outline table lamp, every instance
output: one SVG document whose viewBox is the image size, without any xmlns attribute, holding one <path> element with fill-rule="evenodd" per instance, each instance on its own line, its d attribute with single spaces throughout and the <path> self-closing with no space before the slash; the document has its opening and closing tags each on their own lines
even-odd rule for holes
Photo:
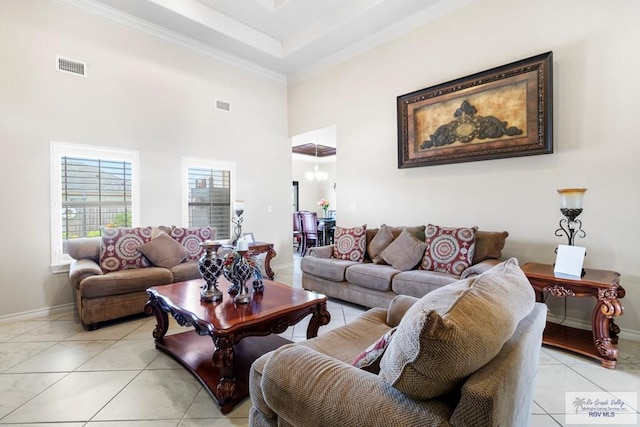
<svg viewBox="0 0 640 427">
<path fill-rule="evenodd" d="M 583 212 L 583 201 L 584 193 L 588 190 L 585 188 L 570 188 L 568 189 L 559 189 L 557 190 L 561 198 L 560 205 L 560 211 L 566 217 L 559 221 L 559 227 L 555 232 L 555 236 L 562 237 L 564 234 L 568 239 L 568 244 L 573 246 L 575 237 L 585 238 L 586 233 L 582 228 L 582 221 L 576 218 Z"/>
</svg>

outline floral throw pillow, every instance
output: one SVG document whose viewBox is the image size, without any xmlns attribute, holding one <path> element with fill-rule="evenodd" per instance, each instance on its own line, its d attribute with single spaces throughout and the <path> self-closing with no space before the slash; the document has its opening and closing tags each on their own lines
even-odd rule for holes
<svg viewBox="0 0 640 427">
<path fill-rule="evenodd" d="M 394 334 L 397 328 L 392 328 L 380 338 L 361 353 L 356 358 L 352 363 L 352 365 L 361 369 L 377 374 L 380 370 L 380 361 Z"/>
<path fill-rule="evenodd" d="M 478 227 L 464 228 L 448 228 L 429 224 L 426 229 L 425 234 L 425 241 L 427 245 L 421 264 L 421 269 L 432 271 L 442 272 L 460 276 L 465 269 L 472 265 L 473 256 L 475 248 L 475 233 Z"/>
<path fill-rule="evenodd" d="M 216 235 L 215 230 L 210 227 L 195 227 L 191 228 L 177 227 L 173 226 L 171 232 L 171 237 L 177 241 L 187 250 L 188 254 L 184 261 L 197 260 L 204 254 L 204 249 L 199 244 L 208 240 L 215 240 Z"/>
<path fill-rule="evenodd" d="M 128 269 L 147 267 L 151 265 L 149 261 L 137 248 L 150 241 L 152 237 L 152 227 L 123 228 L 113 228 L 101 227 L 102 234 L 100 256 L 100 267 L 105 272 L 110 272 Z"/>
<path fill-rule="evenodd" d="M 333 254 L 334 258 L 359 262 L 363 262 L 366 249 L 366 223 L 364 226 L 351 228 L 336 227 L 334 238 L 335 241 Z"/>
</svg>

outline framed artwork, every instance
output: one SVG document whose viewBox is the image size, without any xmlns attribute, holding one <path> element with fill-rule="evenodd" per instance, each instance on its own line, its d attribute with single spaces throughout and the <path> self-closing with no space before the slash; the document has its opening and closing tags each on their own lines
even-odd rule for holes
<svg viewBox="0 0 640 427">
<path fill-rule="evenodd" d="M 552 87 L 552 51 L 397 97 L 398 143 L 398 168 L 407 168 L 529 155 L 548 154 L 553 152 L 552 127 L 553 118 L 552 111 L 553 94 Z"/>
<path fill-rule="evenodd" d="M 247 232 L 249 233 L 243 233 L 243 235 L 242 237 L 250 244 L 255 243 L 255 241 L 254 236 L 252 232 Z"/>
</svg>

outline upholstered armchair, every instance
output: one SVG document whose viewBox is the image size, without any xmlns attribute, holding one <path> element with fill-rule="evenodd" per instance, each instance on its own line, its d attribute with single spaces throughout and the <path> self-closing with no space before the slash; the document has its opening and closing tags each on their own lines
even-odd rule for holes
<svg viewBox="0 0 640 427">
<path fill-rule="evenodd" d="M 528 426 L 542 335 L 546 317 L 546 306 L 535 302 L 533 291 L 514 258 L 481 275 L 461 281 L 432 292 L 419 300 L 408 296 L 397 296 L 387 309 L 373 308 L 351 323 L 329 331 L 311 340 L 282 347 L 257 359 L 252 366 L 250 376 L 250 392 L 252 405 L 249 426 L 472 426 Z M 386 337 L 387 343 L 380 353 L 380 342 Z"/>
</svg>

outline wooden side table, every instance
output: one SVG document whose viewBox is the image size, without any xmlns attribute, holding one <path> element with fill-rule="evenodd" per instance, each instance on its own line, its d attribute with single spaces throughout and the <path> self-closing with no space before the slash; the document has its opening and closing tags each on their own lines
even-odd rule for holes
<svg viewBox="0 0 640 427">
<path fill-rule="evenodd" d="M 594 297 L 596 301 L 592 316 L 592 330 L 579 329 L 558 324 L 547 322 L 542 343 L 576 352 L 601 361 L 602 365 L 607 368 L 616 368 L 618 351 L 617 346 L 620 329 L 614 322 L 613 318 L 623 314 L 623 307 L 619 300 L 625 296 L 625 289 L 619 285 L 619 273 L 612 271 L 589 269 L 585 269 L 585 275 L 580 279 L 572 279 L 554 276 L 553 265 L 546 264 L 528 263 L 521 267 L 535 291 L 537 302 L 544 302 L 544 293 L 559 297 Z"/>
</svg>

